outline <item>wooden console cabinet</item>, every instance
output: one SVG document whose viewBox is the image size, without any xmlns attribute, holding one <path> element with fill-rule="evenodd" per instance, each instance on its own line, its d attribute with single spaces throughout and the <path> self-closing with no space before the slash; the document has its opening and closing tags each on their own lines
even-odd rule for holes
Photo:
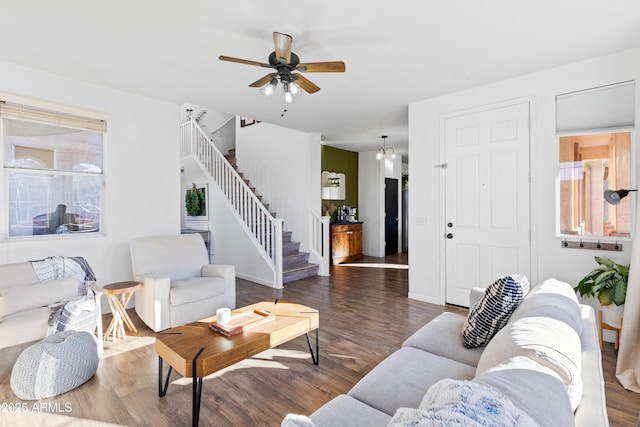
<svg viewBox="0 0 640 427">
<path fill-rule="evenodd" d="M 354 223 L 340 223 L 331 225 L 331 253 L 333 266 L 343 262 L 349 262 L 363 259 L 362 248 L 362 222 Z"/>
</svg>

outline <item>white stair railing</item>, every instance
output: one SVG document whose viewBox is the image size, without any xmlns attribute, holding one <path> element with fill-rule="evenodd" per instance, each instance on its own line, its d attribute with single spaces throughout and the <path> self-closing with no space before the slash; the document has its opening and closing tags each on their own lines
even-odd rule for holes
<svg viewBox="0 0 640 427">
<path fill-rule="evenodd" d="M 330 249 L 329 240 L 329 232 L 330 216 L 321 216 L 312 210 L 310 213 L 311 216 L 310 220 L 311 224 L 310 229 L 310 251 L 314 256 L 320 260 L 319 265 L 318 275 L 323 276 L 329 276 L 329 247 Z"/>
<path fill-rule="evenodd" d="M 181 138 L 181 157 L 195 156 L 205 171 L 222 192 L 231 209 L 238 215 L 245 229 L 274 273 L 274 288 L 283 288 L 282 247 L 282 236 L 283 220 L 273 217 L 258 198 L 196 122 L 193 118 L 180 126 Z"/>
</svg>

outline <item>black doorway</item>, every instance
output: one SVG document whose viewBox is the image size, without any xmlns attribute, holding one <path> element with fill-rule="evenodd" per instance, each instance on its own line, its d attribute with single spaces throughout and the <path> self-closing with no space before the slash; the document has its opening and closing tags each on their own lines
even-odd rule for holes
<svg viewBox="0 0 640 427">
<path fill-rule="evenodd" d="M 398 224 L 399 220 L 398 215 L 398 179 L 389 178 L 385 178 L 385 255 L 398 254 Z"/>
</svg>

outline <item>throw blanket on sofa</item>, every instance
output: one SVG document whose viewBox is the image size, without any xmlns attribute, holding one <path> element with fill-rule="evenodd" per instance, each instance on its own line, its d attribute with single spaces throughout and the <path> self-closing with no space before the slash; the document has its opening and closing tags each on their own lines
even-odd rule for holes
<svg viewBox="0 0 640 427">
<path fill-rule="evenodd" d="M 95 274 L 87 262 L 83 257 L 67 257 L 55 256 L 31 262 L 35 272 L 38 278 L 41 282 L 49 280 L 61 279 L 62 278 L 77 275 L 79 279 L 79 284 L 78 295 L 86 295 L 88 283 L 96 281 Z"/>
<path fill-rule="evenodd" d="M 60 302 L 56 304 L 49 305 L 51 312 L 49 318 L 46 336 L 49 336 L 59 332 L 70 330 L 79 331 L 85 331 L 91 333 L 95 330 L 97 322 L 96 313 L 95 315 L 96 303 L 92 296 L 80 296 Z"/>
<path fill-rule="evenodd" d="M 92 294 L 88 292 L 89 284 L 96 281 L 95 274 L 86 260 L 82 257 L 72 257 L 52 256 L 41 260 L 31 261 L 34 271 L 41 282 L 60 279 L 72 276 L 78 276 L 78 297 L 67 299 L 48 306 L 51 310 L 46 336 L 67 330 L 86 331 L 92 333 L 96 326 L 95 309 L 95 303 Z"/>
<path fill-rule="evenodd" d="M 536 423 L 525 413 L 515 406 L 510 399 L 488 386 L 471 381 L 444 379 L 431 386 L 426 393 L 419 408 L 399 408 L 387 426 L 400 427 L 410 426 L 435 427 L 463 426 L 468 427 L 500 426 L 537 427 Z"/>
</svg>

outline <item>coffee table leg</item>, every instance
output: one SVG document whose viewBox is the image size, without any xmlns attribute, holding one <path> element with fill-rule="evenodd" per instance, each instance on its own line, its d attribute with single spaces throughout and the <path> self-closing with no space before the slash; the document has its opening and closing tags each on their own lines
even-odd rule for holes
<svg viewBox="0 0 640 427">
<path fill-rule="evenodd" d="M 315 355 L 314 353 L 309 335 L 307 331 L 306 336 L 307 342 L 314 366 L 319 364 L 319 329 L 318 327 L 315 331 L 315 342 L 316 346 Z"/>
<path fill-rule="evenodd" d="M 203 378 L 197 376 L 197 360 L 204 350 L 205 349 L 203 346 L 195 356 L 192 361 L 192 377 L 193 381 L 192 404 L 192 427 L 197 427 L 199 424 L 199 416 L 200 406 L 202 387 Z"/>
<path fill-rule="evenodd" d="M 169 382 L 173 367 L 169 364 L 169 368 L 164 385 L 162 380 L 163 374 L 163 360 L 160 356 L 158 357 L 159 361 L 159 372 L 158 376 L 159 382 L 159 397 L 164 397 L 166 394 L 168 388 Z"/>
</svg>

